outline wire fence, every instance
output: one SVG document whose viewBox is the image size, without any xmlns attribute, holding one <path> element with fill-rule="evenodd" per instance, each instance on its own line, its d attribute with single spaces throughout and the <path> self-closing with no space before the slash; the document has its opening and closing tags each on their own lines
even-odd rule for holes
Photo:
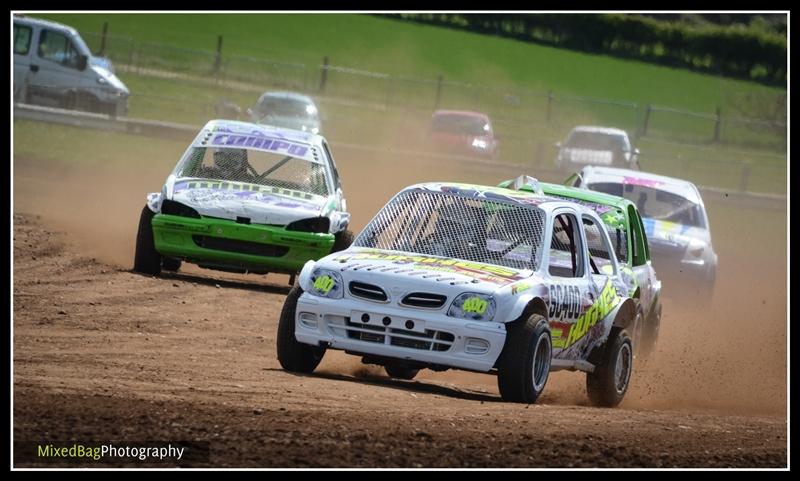
<svg viewBox="0 0 800 481">
<path fill-rule="evenodd" d="M 253 105 L 253 94 L 272 89 L 285 89 L 311 94 L 332 113 L 327 124 L 334 127 L 341 118 L 348 117 L 348 133 L 343 130 L 335 135 L 353 135 L 352 131 L 361 132 L 360 139 L 369 138 L 376 142 L 401 141 L 427 124 L 433 110 L 441 108 L 483 111 L 491 117 L 502 144 L 503 159 L 519 165 L 552 168 L 555 151 L 553 145 L 575 125 L 598 124 L 622 128 L 630 133 L 638 145 L 654 145 L 643 152 L 642 160 L 648 169 L 726 188 L 775 191 L 786 190 L 779 182 L 785 183 L 787 136 L 786 122 L 780 119 L 758 119 L 727 115 L 723 112 L 694 112 L 662 106 L 594 98 L 560 95 L 545 91 L 515 89 L 450 81 L 441 77 L 425 79 L 363 70 L 332 65 L 326 57 L 319 66 L 242 56 L 223 54 L 221 37 L 217 52 L 135 41 L 127 37 L 85 33 L 83 37 L 92 50 L 110 59 L 119 73 L 178 80 L 205 88 L 206 98 L 188 93 L 183 98 L 131 89 L 130 114 L 170 116 L 166 120 L 202 123 L 212 114 L 241 115 L 241 109 L 225 108 L 227 104 Z M 715 161 L 700 146 L 748 149 L 750 159 Z M 699 147 L 692 152 L 672 153 L 670 143 Z"/>
</svg>

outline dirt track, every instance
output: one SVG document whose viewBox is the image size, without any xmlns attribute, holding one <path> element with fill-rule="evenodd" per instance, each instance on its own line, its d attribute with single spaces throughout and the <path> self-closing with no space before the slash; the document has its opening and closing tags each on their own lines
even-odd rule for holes
<svg viewBox="0 0 800 481">
<path fill-rule="evenodd" d="M 784 467 L 787 463 L 785 304 L 785 230 L 780 232 L 780 215 L 763 214 L 752 231 L 740 232 L 737 221 L 721 208 L 710 213 L 721 264 L 713 312 L 703 315 L 670 299 L 665 306 L 664 331 L 654 360 L 636 367 L 629 395 L 618 410 L 587 407 L 581 374 L 554 373 L 539 404 L 528 406 L 500 403 L 493 377 L 457 372 L 423 374 L 413 382 L 391 381 L 379 371 L 340 353 L 329 353 L 314 376 L 294 376 L 281 371 L 275 357 L 275 322 L 287 290 L 286 276 L 235 276 L 188 267 L 179 274 L 152 278 L 129 273 L 136 220 L 146 192 L 156 190 L 175 158 L 123 171 L 125 183 L 111 184 L 122 172 L 93 168 L 91 176 L 43 159 L 15 158 L 14 279 L 14 436 L 17 441 L 52 442 L 209 441 L 212 466 L 368 466 L 395 467 L 434 466 L 693 466 Z M 433 175 L 412 165 L 389 176 L 391 161 L 352 160 L 340 153 L 338 158 L 357 230 L 398 187 L 421 180 L 493 181 L 510 173 L 472 171 L 437 165 Z M 87 203 L 75 213 L 76 199 L 91 189 L 100 201 Z M 754 254 L 767 238 L 781 240 L 773 252 Z"/>
<path fill-rule="evenodd" d="M 471 383 L 458 384 L 429 380 L 396 383 L 338 353 L 327 357 L 317 376 L 296 376 L 281 371 L 275 358 L 275 318 L 286 290 L 283 286 L 214 279 L 192 273 L 153 279 L 116 269 L 64 250 L 60 235 L 43 230 L 30 216 L 15 216 L 15 439 L 81 441 L 210 440 L 213 465 L 240 466 L 780 466 L 785 463 L 786 426 L 781 417 L 748 417 L 637 409 L 598 409 L 559 403 L 556 395 L 545 396 L 540 405 L 529 406 L 500 403 L 496 390 Z"/>
</svg>

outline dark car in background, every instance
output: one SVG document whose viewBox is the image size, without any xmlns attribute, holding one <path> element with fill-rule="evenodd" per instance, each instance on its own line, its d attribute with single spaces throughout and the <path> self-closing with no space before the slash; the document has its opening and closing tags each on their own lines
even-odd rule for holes
<svg viewBox="0 0 800 481">
<path fill-rule="evenodd" d="M 433 113 L 427 135 L 428 145 L 436 150 L 448 153 L 494 159 L 499 155 L 498 141 L 489 118 L 486 114 L 470 111 L 438 110 Z"/>
</svg>

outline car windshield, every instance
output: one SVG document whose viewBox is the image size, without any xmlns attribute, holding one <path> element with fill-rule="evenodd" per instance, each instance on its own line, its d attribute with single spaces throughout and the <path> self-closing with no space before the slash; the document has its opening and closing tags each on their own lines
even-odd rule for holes
<svg viewBox="0 0 800 481">
<path fill-rule="evenodd" d="M 544 223 L 544 214 L 538 207 L 518 205 L 427 190 L 410 190 L 401 193 L 386 205 L 365 228 L 354 242 L 356 246 L 452 258 L 513 268 L 536 270 Z"/>
<path fill-rule="evenodd" d="M 482 118 L 473 116 L 457 115 L 443 114 L 445 115 L 437 115 L 432 118 L 431 130 L 438 132 L 453 133 L 466 135 L 479 136 L 489 135 L 491 129 L 490 125 Z"/>
<path fill-rule="evenodd" d="M 194 147 L 176 167 L 173 173 L 177 178 L 192 178 L 243 183 L 232 186 L 241 190 L 248 190 L 247 184 L 287 189 L 323 196 L 330 194 L 325 165 L 282 153 L 272 153 L 254 149 L 222 147 Z"/>
<path fill-rule="evenodd" d="M 580 131 L 573 131 L 565 143 L 566 148 L 574 148 L 595 150 L 618 151 L 629 151 L 630 147 L 626 137 L 622 135 L 618 135 L 594 132 Z"/>
<path fill-rule="evenodd" d="M 276 97 L 262 97 L 257 104 L 254 110 L 262 116 L 272 115 L 284 117 L 307 118 L 316 118 L 317 114 L 317 110 L 315 106 L 308 102 L 296 99 Z"/>
<path fill-rule="evenodd" d="M 636 204 L 640 214 L 643 218 L 668 221 L 691 227 L 706 227 L 705 219 L 702 206 L 689 200 L 682 196 L 653 187 L 609 182 L 588 183 L 589 189 L 626 198 Z"/>
</svg>

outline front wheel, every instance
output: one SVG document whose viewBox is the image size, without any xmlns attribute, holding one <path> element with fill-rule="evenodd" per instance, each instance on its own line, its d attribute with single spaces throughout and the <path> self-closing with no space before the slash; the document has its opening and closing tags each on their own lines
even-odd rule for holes
<svg viewBox="0 0 800 481">
<path fill-rule="evenodd" d="M 162 258 L 155 248 L 151 221 L 155 214 L 146 205 L 141 212 L 137 235 L 134 265 L 133 270 L 140 273 L 154 275 L 160 275 Z"/>
<path fill-rule="evenodd" d="M 551 362 L 552 350 L 551 336 L 547 320 L 539 314 L 532 314 L 527 319 L 517 321 L 509 325 L 505 343 L 498 366 L 498 385 L 501 396 L 504 401 L 524 403 L 534 403 L 542 392 L 548 379 Z"/>
<path fill-rule="evenodd" d="M 600 360 L 593 373 L 587 373 L 586 384 L 588 397 L 591 403 L 596 406 L 607 407 L 615 407 L 621 402 L 628 389 L 632 369 L 633 357 L 633 349 L 631 340 L 625 330 L 613 327 L 608 339 L 602 348 L 603 350 Z"/>
<path fill-rule="evenodd" d="M 419 373 L 419 369 L 405 367 L 397 365 L 390 364 L 390 365 L 383 366 L 389 376 L 394 379 L 411 380 Z"/>
<path fill-rule="evenodd" d="M 284 369 L 291 372 L 304 373 L 311 373 L 320 363 L 325 353 L 325 348 L 310 345 L 298 342 L 295 336 L 295 318 L 297 302 L 304 291 L 296 284 L 286 297 L 279 321 L 277 336 L 277 353 L 279 362 Z"/>
<path fill-rule="evenodd" d="M 352 243 L 354 239 L 354 236 L 352 232 L 348 230 L 343 230 L 335 234 L 335 241 L 331 251 L 332 253 L 342 251 L 348 248 Z"/>
</svg>

